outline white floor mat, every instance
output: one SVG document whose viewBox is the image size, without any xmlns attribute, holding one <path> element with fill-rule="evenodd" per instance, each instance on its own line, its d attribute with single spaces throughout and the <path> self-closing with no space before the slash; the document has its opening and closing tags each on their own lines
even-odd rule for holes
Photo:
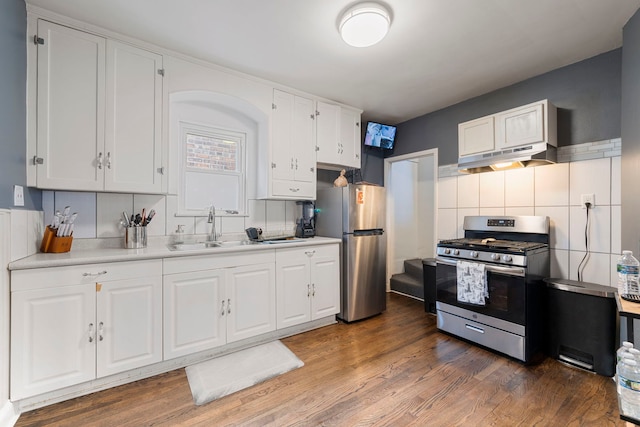
<svg viewBox="0 0 640 427">
<path fill-rule="evenodd" d="M 186 372 L 195 404 L 201 405 L 256 384 L 304 365 L 302 361 L 283 344 L 279 341 L 267 343 L 186 367 Z"/>
</svg>

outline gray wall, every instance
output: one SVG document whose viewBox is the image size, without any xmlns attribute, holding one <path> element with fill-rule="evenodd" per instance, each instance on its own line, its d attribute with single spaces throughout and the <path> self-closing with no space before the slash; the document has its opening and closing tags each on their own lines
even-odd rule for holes
<svg viewBox="0 0 640 427">
<path fill-rule="evenodd" d="M 620 137 L 621 98 L 621 83 L 622 53 L 620 48 L 600 55 L 544 74 L 405 122 L 398 125 L 396 147 L 391 155 L 400 155 L 438 147 L 439 166 L 457 163 L 458 151 L 457 127 L 459 123 L 513 108 L 543 99 L 549 99 L 558 109 L 558 145 L 564 146 Z"/>
<path fill-rule="evenodd" d="M 640 43 L 640 10 L 628 22 L 624 28 L 623 33 L 622 68 L 622 103 L 621 132 L 622 142 L 622 220 L 621 227 L 623 231 L 621 242 L 623 250 L 632 250 L 637 258 L 640 253 L 640 193 L 639 185 L 640 181 Z"/>
<path fill-rule="evenodd" d="M 0 208 L 13 208 L 13 188 L 14 184 L 26 186 L 26 36 L 26 6 L 24 0 L 0 0 L 0 59 L 0 116 Z M 42 210 L 42 205 L 41 191 L 25 188 L 25 209 Z"/>
</svg>

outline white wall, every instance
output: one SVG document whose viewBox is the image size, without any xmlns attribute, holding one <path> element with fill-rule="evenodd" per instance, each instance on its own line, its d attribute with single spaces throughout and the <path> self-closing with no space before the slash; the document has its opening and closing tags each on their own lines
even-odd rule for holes
<svg viewBox="0 0 640 427">
<path fill-rule="evenodd" d="M 586 210 L 581 207 L 581 194 L 595 194 L 595 207 L 589 211 L 590 217 L 589 241 L 591 253 L 583 273 L 583 281 L 616 286 L 616 263 L 621 251 L 621 194 L 620 190 L 621 162 L 619 156 L 571 162 L 525 169 L 439 178 L 438 183 L 438 209 L 437 240 L 463 237 L 462 221 L 465 215 L 548 215 L 551 221 L 551 277 L 577 280 L 577 268 L 585 254 L 585 238 Z"/>
</svg>

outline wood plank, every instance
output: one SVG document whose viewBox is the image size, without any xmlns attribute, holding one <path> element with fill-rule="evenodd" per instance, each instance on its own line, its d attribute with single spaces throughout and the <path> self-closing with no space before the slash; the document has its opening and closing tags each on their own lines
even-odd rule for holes
<svg viewBox="0 0 640 427">
<path fill-rule="evenodd" d="M 340 323 L 281 340 L 305 363 L 303 367 L 200 407 L 194 405 L 185 373 L 182 369 L 25 413 L 18 420 L 17 426 L 175 426 L 243 425 L 248 426 L 323 425 L 328 426 L 365 425 L 369 426 L 441 425 L 508 426 L 549 425 L 626 425 L 619 417 L 615 385 L 611 379 L 569 367 L 548 358 L 531 367 L 437 331 L 435 316 L 425 313 L 422 302 L 390 293 L 386 312 L 373 318 L 350 324 Z"/>
</svg>

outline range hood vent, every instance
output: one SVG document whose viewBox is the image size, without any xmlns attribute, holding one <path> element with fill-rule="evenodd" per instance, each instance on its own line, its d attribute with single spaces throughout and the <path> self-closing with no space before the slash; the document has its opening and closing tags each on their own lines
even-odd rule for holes
<svg viewBox="0 0 640 427">
<path fill-rule="evenodd" d="M 488 153 L 481 153 L 474 155 L 459 157 L 458 169 L 460 173 L 477 173 L 543 165 L 556 163 L 557 157 L 557 148 L 547 143 L 542 142 L 524 146 L 506 149 L 505 150 Z"/>
</svg>

